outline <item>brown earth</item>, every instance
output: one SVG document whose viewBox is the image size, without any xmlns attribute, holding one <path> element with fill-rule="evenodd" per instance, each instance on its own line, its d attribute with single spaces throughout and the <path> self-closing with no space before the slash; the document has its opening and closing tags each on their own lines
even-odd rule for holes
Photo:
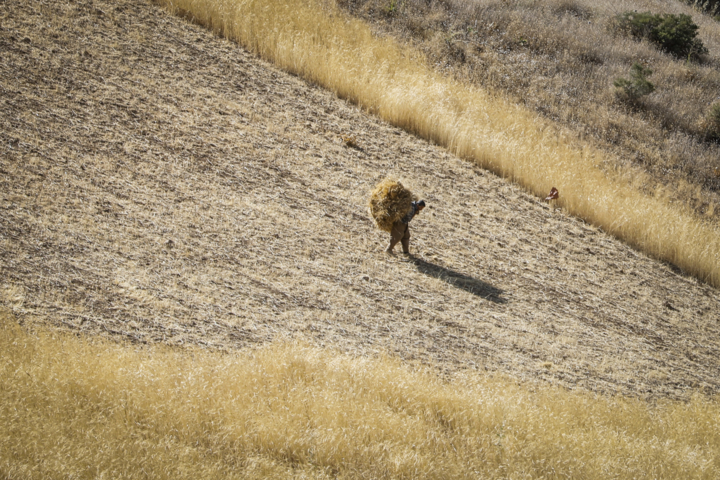
<svg viewBox="0 0 720 480">
<path fill-rule="evenodd" d="M 4 0 L 0 12 L 0 181 L 0 299 L 29 329 L 48 324 L 66 330 L 149 343 L 196 344 L 227 350 L 295 338 L 363 356 L 387 352 L 452 373 L 472 369 L 502 372 L 524 380 L 543 380 L 574 388 L 655 397 L 685 397 L 697 388 L 715 394 L 720 388 L 720 296 L 717 291 L 635 251 L 606 234 L 524 193 L 520 188 L 370 116 L 329 93 L 274 68 L 238 47 L 145 1 L 97 0 L 28 2 Z M 365 208 L 370 189 L 387 175 L 402 177 L 431 206 L 411 223 L 413 258 L 383 254 L 388 235 L 374 228 Z"/>
</svg>

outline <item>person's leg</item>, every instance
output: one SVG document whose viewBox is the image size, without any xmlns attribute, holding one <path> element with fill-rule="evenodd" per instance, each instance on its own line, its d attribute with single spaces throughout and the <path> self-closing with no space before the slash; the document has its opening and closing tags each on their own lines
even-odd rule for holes
<svg viewBox="0 0 720 480">
<path fill-rule="evenodd" d="M 403 253 L 407 254 L 411 253 L 409 252 L 409 248 L 410 234 L 409 225 L 405 224 L 405 230 L 403 236 L 401 240 L 402 243 Z"/>
<path fill-rule="evenodd" d="M 400 242 L 404 235 L 404 230 L 407 225 L 402 223 L 398 221 L 393 226 L 391 233 L 391 238 L 390 243 L 386 250 L 387 253 L 392 253 L 393 249 L 398 242 Z"/>
</svg>

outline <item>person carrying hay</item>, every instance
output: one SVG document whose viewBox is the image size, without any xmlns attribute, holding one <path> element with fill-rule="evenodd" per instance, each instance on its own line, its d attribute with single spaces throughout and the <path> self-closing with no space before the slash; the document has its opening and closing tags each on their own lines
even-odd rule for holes
<svg viewBox="0 0 720 480">
<path fill-rule="evenodd" d="M 391 236 L 390 243 L 386 250 L 387 254 L 393 254 L 393 249 L 398 242 L 401 242 L 404 255 L 405 254 L 409 254 L 409 242 L 410 238 L 409 223 L 420 211 L 425 208 L 425 204 L 424 200 L 411 202 L 411 207 L 407 214 L 402 218 L 394 223 L 391 232 Z"/>
<path fill-rule="evenodd" d="M 370 213 L 379 228 L 391 234 L 391 240 L 386 252 L 392 254 L 395 246 L 398 242 L 402 243 L 404 253 L 409 254 L 409 242 L 410 236 L 408 224 L 425 206 L 425 202 L 416 198 L 409 190 L 396 180 L 386 179 L 376 186 L 371 195 L 369 205 Z"/>
</svg>

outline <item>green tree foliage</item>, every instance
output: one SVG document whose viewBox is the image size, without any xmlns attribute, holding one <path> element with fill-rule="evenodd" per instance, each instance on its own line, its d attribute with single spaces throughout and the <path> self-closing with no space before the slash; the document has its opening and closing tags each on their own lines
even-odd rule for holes
<svg viewBox="0 0 720 480">
<path fill-rule="evenodd" d="M 653 71 L 638 63 L 634 63 L 631 68 L 630 79 L 620 78 L 614 81 L 614 86 L 618 88 L 618 94 L 624 99 L 633 102 L 637 102 L 643 97 L 651 93 L 655 90 L 654 86 L 647 78 Z"/>
<path fill-rule="evenodd" d="M 670 14 L 653 14 L 649 12 L 625 12 L 618 17 L 618 24 L 622 30 L 637 38 L 646 38 L 664 51 L 679 57 L 696 57 L 708 52 L 697 35 L 699 27 L 694 23 L 689 15 L 682 14 L 678 15 Z"/>
</svg>

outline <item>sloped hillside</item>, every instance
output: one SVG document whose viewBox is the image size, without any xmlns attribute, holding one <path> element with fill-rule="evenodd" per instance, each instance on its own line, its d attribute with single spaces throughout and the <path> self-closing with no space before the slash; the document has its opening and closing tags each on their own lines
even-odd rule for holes
<svg viewBox="0 0 720 480">
<path fill-rule="evenodd" d="M 359 355 L 389 352 L 451 373 L 463 369 L 489 370 L 603 392 L 678 397 L 700 388 L 712 393 L 720 389 L 718 291 L 640 254 L 593 227 L 535 200 L 513 185 L 370 116 L 326 92 L 259 61 L 241 48 L 144 1 L 27 2 L 6 0 L 2 10 L 0 82 L 0 205 L 0 276 L 2 300 L 26 326 L 41 325 L 138 341 L 232 349 L 293 338 Z M 430 206 L 411 225 L 413 258 L 383 254 L 387 235 L 376 230 L 367 216 L 366 201 L 372 186 L 387 175 L 403 178 Z"/>
<path fill-rule="evenodd" d="M 553 0 L 540 2 L 477 0 L 466 0 L 389 2 L 385 0 L 339 0 L 338 4 L 346 11 L 367 21 L 379 35 L 394 37 L 423 51 L 435 68 L 470 83 L 499 92 L 573 131 L 586 142 L 615 155 L 614 166 L 628 169 L 626 176 L 647 191 L 654 191 L 686 204 L 702 216 L 717 221 L 720 183 L 720 148 L 716 123 L 708 115 L 717 103 L 720 80 L 720 22 L 696 8 L 707 3 L 670 0 L 635 1 Z M 696 38 L 708 52 L 695 60 L 665 52 L 652 42 L 635 38 L 622 27 L 620 19 L 625 12 L 647 12 L 658 14 L 686 15 L 698 29 Z M 613 82 L 627 77 L 637 61 L 652 71 L 648 79 L 656 87 L 653 93 L 629 103 L 618 94 Z"/>
</svg>

